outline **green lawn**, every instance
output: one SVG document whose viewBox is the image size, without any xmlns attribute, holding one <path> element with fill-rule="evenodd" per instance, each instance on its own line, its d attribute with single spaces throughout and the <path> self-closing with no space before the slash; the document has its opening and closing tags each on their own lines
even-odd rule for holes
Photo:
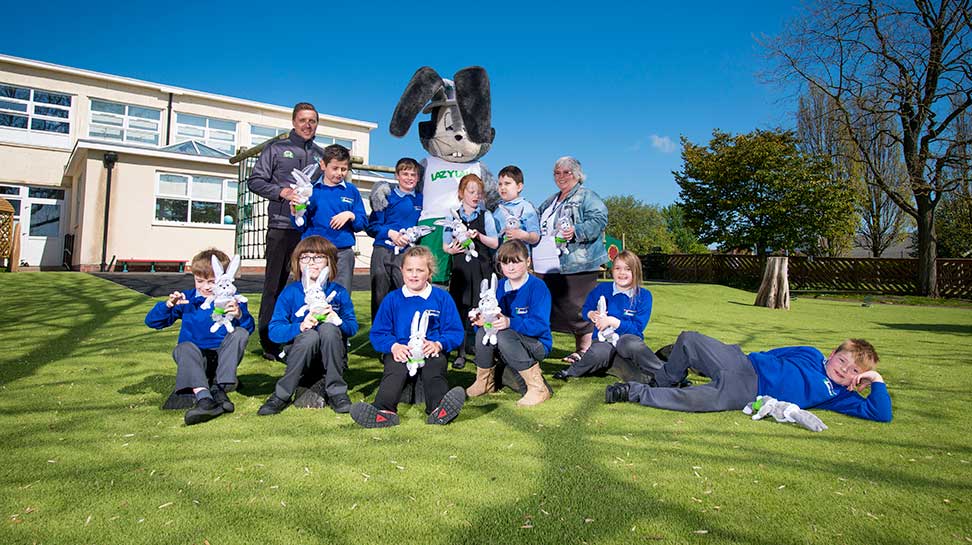
<svg viewBox="0 0 972 545">
<path fill-rule="evenodd" d="M 827 351 L 850 334 L 870 339 L 878 348 L 894 405 L 894 422 L 885 425 L 818 411 L 830 429 L 817 435 L 791 425 L 751 421 L 742 413 L 685 414 L 602 402 L 607 377 L 557 383 L 554 399 L 533 409 L 515 408 L 516 394 L 506 393 L 471 400 L 453 425 L 427 427 L 421 408 L 403 406 L 401 427 L 367 431 L 329 410 L 287 410 L 274 418 L 255 415 L 284 367 L 258 358 L 255 338 L 239 370 L 244 389 L 231 395 L 237 412 L 189 429 L 181 414 L 158 409 L 174 384 L 175 367 L 170 356 L 178 331 L 152 332 L 141 322 L 154 300 L 94 277 L 75 273 L 0 274 L 0 431 L 0 504 L 3 514 L 0 544 L 122 544 L 363 543 L 367 544 L 578 543 L 930 544 L 972 542 L 972 311 L 960 308 L 904 307 L 800 298 L 789 312 L 753 307 L 754 294 L 715 285 L 652 284 L 655 311 L 645 337 L 654 348 L 672 342 L 681 329 L 695 329 L 751 350 L 806 343 Z M 352 400 L 373 399 L 381 371 L 367 340 L 367 293 L 354 293 L 362 332 L 353 339 L 349 377 Z M 543 366 L 548 377 L 572 343 L 556 335 L 554 352 Z M 469 385 L 474 371 L 451 372 L 454 384 Z"/>
</svg>

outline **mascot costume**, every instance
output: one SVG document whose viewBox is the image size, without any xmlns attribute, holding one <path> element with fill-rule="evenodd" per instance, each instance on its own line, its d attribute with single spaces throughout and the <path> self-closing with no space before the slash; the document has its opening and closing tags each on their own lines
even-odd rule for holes
<svg viewBox="0 0 972 545">
<path fill-rule="evenodd" d="M 430 120 L 418 122 L 419 139 L 429 156 L 422 160 L 423 172 L 417 189 L 423 196 L 423 210 L 418 224 L 436 228 L 433 232 L 422 238 L 421 244 L 429 248 L 437 259 L 438 271 L 431 281 L 440 284 L 448 283 L 450 271 L 450 256 L 441 250 L 443 227 L 434 222 L 452 217 L 452 211 L 459 207 L 458 186 L 460 179 L 467 174 L 477 174 L 484 182 L 486 188 L 485 203 L 488 209 L 494 208 L 498 200 L 495 180 L 484 164 L 479 161 L 490 149 L 495 133 L 491 125 L 490 87 L 487 72 L 481 67 L 470 67 L 459 70 L 451 80 L 445 79 L 430 67 L 422 67 L 415 72 L 405 89 L 391 118 L 389 129 L 393 136 L 403 138 L 420 112 L 430 114 Z M 374 187 L 370 202 L 374 210 L 383 210 L 387 205 L 387 196 L 392 187 L 387 183 Z"/>
</svg>

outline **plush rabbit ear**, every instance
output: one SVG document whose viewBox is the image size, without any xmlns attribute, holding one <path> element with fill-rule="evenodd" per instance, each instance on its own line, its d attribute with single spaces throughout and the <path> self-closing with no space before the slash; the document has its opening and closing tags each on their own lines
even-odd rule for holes
<svg viewBox="0 0 972 545">
<path fill-rule="evenodd" d="M 458 209 L 454 209 L 451 211 L 454 219 L 458 221 L 461 221 L 461 217 L 460 217 Z"/>
<path fill-rule="evenodd" d="M 497 285 L 497 277 L 495 273 L 491 273 L 490 282 L 490 289 L 491 289 L 495 292 L 498 286 Z"/>
<path fill-rule="evenodd" d="M 604 296 L 603 295 L 599 297 L 598 304 L 598 311 L 602 313 L 606 311 L 607 306 L 606 305 L 606 300 Z"/>
<path fill-rule="evenodd" d="M 304 291 L 307 292 L 314 283 L 309 277 L 308 270 L 308 266 L 301 267 L 301 281 Z"/>
<path fill-rule="evenodd" d="M 425 337 L 427 333 L 429 321 L 429 312 L 423 312 L 421 316 L 419 328 L 419 334 L 423 337 Z"/>
<path fill-rule="evenodd" d="M 489 79 L 484 68 L 477 66 L 473 66 L 459 70 L 454 76 L 456 99 L 458 108 L 469 138 L 473 142 L 479 144 L 488 144 L 494 141 L 495 132 L 491 125 L 491 104 Z"/>
<path fill-rule="evenodd" d="M 327 281 L 330 276 L 330 270 L 329 266 L 325 266 L 316 280 L 316 285 L 321 288 Z"/>
<path fill-rule="evenodd" d="M 437 92 L 444 88 L 444 82 L 434 69 L 426 66 L 418 69 L 413 75 L 405 89 L 395 109 L 389 124 L 389 131 L 392 135 L 400 138 L 405 136 L 416 117 Z"/>
<path fill-rule="evenodd" d="M 224 270 L 218 258 L 214 255 L 211 255 L 211 261 L 212 267 L 215 277 L 218 278 L 224 275 Z"/>
<path fill-rule="evenodd" d="M 336 291 L 332 291 L 326 298 L 326 302 L 330 303 L 335 297 L 336 295 Z"/>
<path fill-rule="evenodd" d="M 315 176 L 314 176 L 319 168 L 319 164 L 316 162 L 311 162 L 302 169 L 301 170 L 307 177 L 311 181 Z"/>
<path fill-rule="evenodd" d="M 486 279 L 482 279 L 481 284 L 481 293 L 484 292 L 489 289 L 489 281 Z"/>
<path fill-rule="evenodd" d="M 239 255 L 234 255 L 230 262 L 228 269 L 226 271 L 226 275 L 232 279 L 236 277 L 236 274 L 240 267 L 241 263 L 241 259 Z"/>
<path fill-rule="evenodd" d="M 413 316 L 411 324 L 411 330 L 412 336 L 416 336 L 419 332 L 420 322 L 420 312 L 416 311 Z"/>
</svg>

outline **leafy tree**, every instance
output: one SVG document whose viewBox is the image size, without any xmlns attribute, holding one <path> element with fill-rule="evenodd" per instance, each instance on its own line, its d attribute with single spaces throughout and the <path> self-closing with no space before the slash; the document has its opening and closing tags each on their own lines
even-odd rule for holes
<svg viewBox="0 0 972 545">
<path fill-rule="evenodd" d="M 690 228 L 686 223 L 684 210 L 677 204 L 672 204 L 662 208 L 661 212 L 665 219 L 667 229 L 679 253 L 694 254 L 709 253 L 708 247 L 700 242 L 695 231 Z"/>
<path fill-rule="evenodd" d="M 666 228 L 665 218 L 657 206 L 646 204 L 630 195 L 606 197 L 604 201 L 608 209 L 608 224 L 606 230 L 608 234 L 624 241 L 625 248 L 634 252 L 639 255 L 649 253 L 659 247 L 663 253 L 672 253 L 676 251 L 676 246 Z"/>
<path fill-rule="evenodd" d="M 831 239 L 853 229 L 852 191 L 844 185 L 834 182 L 827 174 L 827 164 L 801 153 L 795 133 L 778 130 L 757 130 L 747 134 L 735 135 L 715 130 L 708 146 L 695 145 L 682 137 L 684 169 L 673 173 L 680 188 L 680 205 L 684 211 L 687 225 L 698 232 L 702 243 L 717 243 L 724 248 L 752 248 L 759 256 L 775 250 L 800 250 L 810 254 L 819 254 L 818 241 L 820 237 Z"/>
<path fill-rule="evenodd" d="M 943 196 L 957 189 L 954 166 L 961 160 L 969 141 L 956 130 L 956 121 L 972 107 L 972 0 L 815 0 L 803 16 L 789 24 L 780 36 L 763 42 L 778 63 L 775 79 L 788 84 L 795 80 L 830 97 L 838 110 L 842 127 L 860 154 L 871 176 L 870 184 L 879 188 L 915 221 L 919 245 L 919 290 L 922 295 L 937 296 L 935 212 Z M 859 115 L 895 120 L 897 130 L 880 133 L 900 146 L 912 200 L 902 198 L 874 155 L 882 146 L 872 146 L 873 132 L 860 130 Z"/>
</svg>

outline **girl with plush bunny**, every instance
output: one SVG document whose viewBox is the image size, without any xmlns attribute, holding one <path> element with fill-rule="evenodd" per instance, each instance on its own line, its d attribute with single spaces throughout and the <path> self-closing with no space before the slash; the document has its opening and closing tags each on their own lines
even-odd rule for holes
<svg viewBox="0 0 972 545">
<path fill-rule="evenodd" d="M 384 371 L 374 403 L 359 402 L 351 406 L 351 415 L 355 422 L 366 428 L 380 428 L 398 425 L 401 421 L 396 410 L 412 366 L 422 379 L 428 424 L 445 425 L 457 417 L 465 401 L 465 391 L 460 387 L 449 389 L 446 373 L 447 365 L 446 354 L 462 342 L 463 328 L 456 306 L 445 291 L 431 285 L 430 280 L 435 270 L 435 259 L 428 248 L 417 246 L 408 249 L 404 254 L 402 266 L 404 285 L 401 289 L 390 292 L 381 303 L 369 334 L 373 348 L 381 354 Z"/>
<path fill-rule="evenodd" d="M 599 283 L 588 295 L 582 308 L 582 313 L 594 326 L 596 333 L 593 343 L 577 362 L 554 374 L 554 378 L 565 380 L 571 377 L 579 377 L 605 370 L 625 380 L 650 383 L 654 373 L 663 363 L 644 342 L 644 330 L 650 318 L 652 306 L 652 296 L 650 291 L 641 287 L 642 273 L 641 261 L 632 251 L 624 250 L 614 259 L 612 271 L 613 282 Z"/>
<path fill-rule="evenodd" d="M 175 391 L 163 408 L 185 408 L 191 403 L 184 419 L 189 426 L 210 420 L 236 408 L 226 394 L 237 387 L 237 367 L 242 359 L 249 335 L 254 329 L 254 321 L 248 310 L 245 298 L 230 297 L 221 303 L 221 311 L 218 315 L 229 327 L 218 327 L 220 322 L 214 323 L 211 305 L 216 298 L 216 282 L 228 274 L 230 283 L 236 271 L 226 254 L 216 249 L 210 249 L 199 252 L 192 258 L 190 267 L 195 286 L 191 291 L 173 291 L 165 301 L 158 302 L 145 317 L 145 323 L 149 328 L 162 329 L 182 320 L 177 345 L 172 354 L 177 366 Z M 181 398 L 191 395 L 190 401 L 183 405 Z"/>
<path fill-rule="evenodd" d="M 283 376 L 276 384 L 274 392 L 257 412 L 261 416 L 277 414 L 287 407 L 299 384 L 315 381 L 312 391 L 322 391 L 327 402 L 336 413 L 348 413 L 351 407 L 347 384 L 343 377 L 347 367 L 347 340 L 357 332 L 358 327 L 351 298 L 347 290 L 335 281 L 337 258 L 337 248 L 322 236 L 311 236 L 300 241 L 292 254 L 290 268 L 294 280 L 284 288 L 277 300 L 269 327 L 269 336 L 272 341 L 284 346 L 286 368 Z"/>
<path fill-rule="evenodd" d="M 465 247 L 457 242 L 454 230 L 447 227 L 443 235 L 443 251 L 453 255 L 449 291 L 461 316 L 464 317 L 479 304 L 481 282 L 493 273 L 493 263 L 492 252 L 500 245 L 495 221 L 491 213 L 481 206 L 484 193 L 484 183 L 476 174 L 468 174 L 460 180 L 458 194 L 462 204 L 453 213 L 460 229 L 466 229 L 469 237 L 468 243 L 474 248 L 476 258 L 470 259 Z M 475 352 L 472 347 L 474 335 L 471 325 L 464 319 L 465 331 L 463 342 L 458 348 L 457 357 L 452 364 L 454 369 L 464 369 L 467 354 L 471 356 Z M 465 258 L 458 254 L 467 254 Z"/>
</svg>

